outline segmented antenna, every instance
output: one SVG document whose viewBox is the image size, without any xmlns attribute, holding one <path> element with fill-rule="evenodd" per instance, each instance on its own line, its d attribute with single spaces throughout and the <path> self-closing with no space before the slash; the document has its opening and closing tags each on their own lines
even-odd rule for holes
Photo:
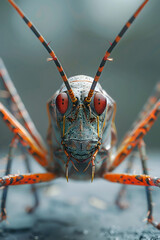
<svg viewBox="0 0 160 240">
<path fill-rule="evenodd" d="M 149 0 L 145 0 L 133 15 L 124 26 L 113 42 L 109 48 L 106 52 L 103 58 L 96 74 L 93 82 L 91 86 L 91 88 L 88 94 L 88 97 L 84 100 L 89 103 L 90 103 L 92 97 L 97 83 L 103 70 L 105 64 L 107 60 L 109 60 L 108 58 L 110 55 L 112 51 L 128 29 L 136 18 L 140 12 Z"/>
<path fill-rule="evenodd" d="M 15 3 L 13 0 L 8 0 L 9 2 L 18 13 L 27 25 L 32 31 L 42 44 L 46 49 L 54 61 L 61 76 L 67 89 L 72 102 L 76 102 L 77 100 L 77 98 L 75 97 L 73 92 L 69 83 L 66 75 L 59 61 L 54 52 L 51 48 L 47 42 L 43 37 L 37 30 L 30 20 L 28 19 L 22 11 Z"/>
</svg>

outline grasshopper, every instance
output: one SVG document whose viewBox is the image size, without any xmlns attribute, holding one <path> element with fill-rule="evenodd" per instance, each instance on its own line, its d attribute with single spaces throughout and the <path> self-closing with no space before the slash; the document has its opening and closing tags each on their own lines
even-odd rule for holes
<svg viewBox="0 0 160 240">
<path fill-rule="evenodd" d="M 47 144 L 45 144 L 31 119 L 14 86 L 2 60 L 0 62 L 0 76 L 4 89 L 2 97 L 6 94 L 9 105 L 9 110 L 0 102 L 0 115 L 8 127 L 13 133 L 13 138 L 10 145 L 7 161 L 5 176 L 0 178 L 0 187 L 4 186 L 2 198 L 1 211 L 1 219 L 5 220 L 7 216 L 5 208 L 8 186 L 12 185 L 29 184 L 34 188 L 33 184 L 43 182 L 50 181 L 59 177 L 66 177 L 67 181 L 71 179 L 85 180 L 97 178 L 102 178 L 108 181 L 124 184 L 147 186 L 146 190 L 148 205 L 148 222 L 152 224 L 156 228 L 160 229 L 160 225 L 153 220 L 152 211 L 152 204 L 150 186 L 160 187 L 160 178 L 153 177 L 149 176 L 146 164 L 146 155 L 145 144 L 143 138 L 150 129 L 156 120 L 160 112 L 160 83 L 158 83 L 153 93 L 140 113 L 138 118 L 127 133 L 122 141 L 116 151 L 114 151 L 116 145 L 117 135 L 115 124 L 116 103 L 106 92 L 98 82 L 106 62 L 111 61 L 110 54 L 122 38 L 149 0 L 145 0 L 127 22 L 111 44 L 104 56 L 94 78 L 83 75 L 79 75 L 68 78 L 65 73 L 60 62 L 52 49 L 44 38 L 13 0 L 7 0 L 13 7 L 38 39 L 50 55 L 49 61 L 53 61 L 57 68 L 63 81 L 61 88 L 51 97 L 47 103 L 47 108 L 49 123 L 47 135 Z M 10 175 L 10 171 L 12 159 L 12 153 L 17 144 L 21 149 L 28 171 L 32 172 L 27 157 L 27 152 L 45 169 L 46 173 L 35 173 Z M 113 170 L 119 166 L 128 156 L 133 154 L 133 150 L 138 147 L 143 168 L 143 174 L 137 175 L 129 173 L 131 167 L 130 163 L 126 173 L 114 173 Z M 32 212 L 38 204 L 36 191 L 34 191 L 35 197 L 35 205 L 28 210 Z M 119 196 L 116 203 L 122 208 Z M 19 121 L 21 118 L 22 124 Z"/>
</svg>

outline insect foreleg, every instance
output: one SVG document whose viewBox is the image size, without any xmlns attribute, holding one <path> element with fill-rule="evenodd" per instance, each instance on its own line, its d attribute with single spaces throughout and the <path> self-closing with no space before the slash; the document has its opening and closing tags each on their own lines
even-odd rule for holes
<svg viewBox="0 0 160 240">
<path fill-rule="evenodd" d="M 9 128 L 14 134 L 18 139 L 24 147 L 26 147 L 28 152 L 33 156 L 38 163 L 44 167 L 46 167 L 48 166 L 48 162 L 47 155 L 37 144 L 27 131 L 15 118 L 4 106 L 1 102 L 0 104 L 0 115 Z"/>
<path fill-rule="evenodd" d="M 160 82 L 157 82 L 157 83 L 152 93 L 145 104 L 141 112 L 139 113 L 137 118 L 133 123 L 129 131 L 126 133 L 125 138 L 128 136 L 131 131 L 132 130 L 133 130 L 136 125 L 146 117 L 149 111 L 153 108 L 156 103 L 160 98 Z"/>
<path fill-rule="evenodd" d="M 38 183 L 51 181 L 52 180 L 58 177 L 56 173 L 46 172 L 47 173 L 42 173 L 24 174 L 17 174 L 6 176 L 0 178 L 0 187 L 12 185 L 16 185 L 33 184 Z"/>
<path fill-rule="evenodd" d="M 13 83 L 5 66 L 1 58 L 0 61 L 0 82 L 3 86 L 7 94 L 5 97 L 9 106 L 9 109 L 16 119 L 21 120 L 28 131 L 33 138 L 39 146 L 45 153 L 46 151 L 45 144 L 44 144 L 42 139 L 33 122 L 21 99 Z M 3 95 L 1 94 L 3 99 Z"/>
<path fill-rule="evenodd" d="M 123 184 L 132 185 L 149 186 L 153 186 L 160 187 L 160 178 L 154 177 L 152 177 L 148 175 L 141 174 L 141 175 L 132 174 L 120 173 L 122 174 L 116 173 L 110 173 L 106 172 L 103 176 L 103 178 L 111 182 L 114 182 Z"/>
<path fill-rule="evenodd" d="M 122 142 L 116 153 L 115 157 L 114 157 L 110 166 L 109 167 L 108 171 L 113 171 L 135 148 L 143 138 L 150 129 L 157 119 L 157 118 L 160 113 L 160 99 L 154 106 L 153 108 L 142 121 L 135 126 L 135 127 L 129 134 Z"/>
</svg>

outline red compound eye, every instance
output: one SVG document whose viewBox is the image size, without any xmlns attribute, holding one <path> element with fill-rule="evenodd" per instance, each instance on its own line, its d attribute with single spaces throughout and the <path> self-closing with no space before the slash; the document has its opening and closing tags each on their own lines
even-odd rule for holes
<svg viewBox="0 0 160 240">
<path fill-rule="evenodd" d="M 96 93 L 94 97 L 94 107 L 98 115 L 101 115 L 105 109 L 106 107 L 106 98 L 100 93 Z"/>
<path fill-rule="evenodd" d="M 68 107 L 68 95 L 65 93 L 61 93 L 57 96 L 56 100 L 56 104 L 58 111 L 62 114 L 63 114 L 67 111 Z"/>
</svg>

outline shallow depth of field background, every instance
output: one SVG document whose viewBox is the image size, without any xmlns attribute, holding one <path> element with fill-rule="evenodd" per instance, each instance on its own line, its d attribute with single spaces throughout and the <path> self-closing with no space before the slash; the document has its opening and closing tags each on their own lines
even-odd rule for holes
<svg viewBox="0 0 160 240">
<path fill-rule="evenodd" d="M 65 71 L 68 77 L 80 74 L 88 75 L 94 77 L 101 60 L 109 46 L 108 40 L 112 42 L 124 24 L 142 2 L 141 0 L 83 0 L 79 1 L 71 0 L 62 0 L 58 1 L 48 0 L 27 0 L 16 1 L 35 25 L 50 44 L 53 49 L 60 60 Z M 109 95 L 117 102 L 117 111 L 116 122 L 119 139 L 119 141 L 128 129 L 142 107 L 157 81 L 160 80 L 160 17 L 159 13 L 160 5 L 160 0 L 155 0 L 148 3 L 119 44 L 114 50 L 111 56 L 115 61 L 106 63 L 100 82 Z M 46 133 L 48 123 L 46 109 L 46 102 L 61 85 L 62 81 L 54 62 L 47 63 L 46 58 L 50 56 L 43 47 L 9 4 L 6 0 L 0 0 L 0 54 L 21 97 L 25 105 L 38 129 L 44 138 Z M 160 148 L 160 128 L 158 121 L 146 138 L 149 148 Z M 0 146 L 6 146 L 10 141 L 11 135 L 5 124 L 0 121 Z"/>
</svg>

